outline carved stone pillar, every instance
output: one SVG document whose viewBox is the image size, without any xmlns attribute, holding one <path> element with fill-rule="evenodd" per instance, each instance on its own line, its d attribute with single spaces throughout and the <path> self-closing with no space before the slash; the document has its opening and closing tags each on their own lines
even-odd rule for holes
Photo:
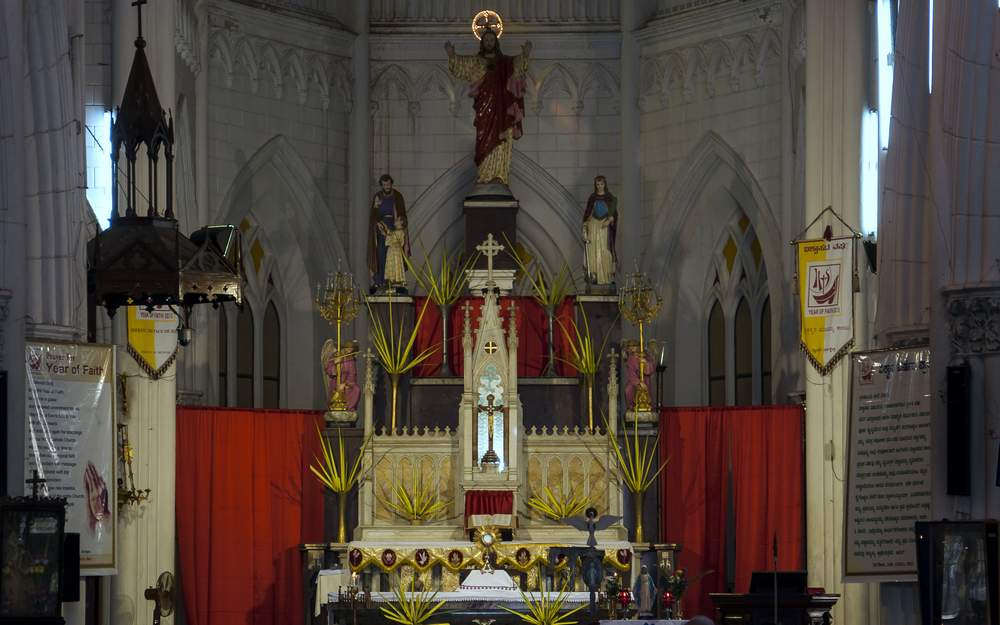
<svg viewBox="0 0 1000 625">
<path fill-rule="evenodd" d="M 850 222 L 858 223 L 860 215 L 860 129 L 865 100 L 865 74 L 861 71 L 843 71 L 845 67 L 865 67 L 866 12 L 864 3 L 835 3 L 811 2 L 806 4 L 806 14 L 805 179 L 804 223 L 808 223 L 827 206 L 832 206 Z M 870 584 L 842 584 L 844 485 L 841 479 L 846 462 L 846 422 L 848 406 L 849 359 L 843 359 L 827 376 L 820 376 L 811 365 L 806 364 L 806 512 L 807 566 L 810 586 L 817 586 L 842 597 L 834 609 L 833 623 L 877 623 L 877 613 L 871 614 Z M 856 315 L 863 315 L 863 306 L 856 305 Z"/>
</svg>

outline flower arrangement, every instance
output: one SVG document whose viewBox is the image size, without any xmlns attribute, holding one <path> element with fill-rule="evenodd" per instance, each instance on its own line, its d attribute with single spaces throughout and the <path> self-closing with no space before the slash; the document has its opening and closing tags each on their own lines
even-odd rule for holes
<svg viewBox="0 0 1000 625">
<path fill-rule="evenodd" d="M 663 576 L 663 586 L 665 592 L 670 592 L 675 600 L 681 599 L 689 584 L 688 576 L 685 569 L 681 568 L 671 574 Z"/>
</svg>

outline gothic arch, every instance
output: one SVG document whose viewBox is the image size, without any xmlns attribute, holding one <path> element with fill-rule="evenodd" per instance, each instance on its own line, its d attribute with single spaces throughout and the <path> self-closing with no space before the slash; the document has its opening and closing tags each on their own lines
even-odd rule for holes
<svg viewBox="0 0 1000 625">
<path fill-rule="evenodd" d="M 282 355 L 283 387 L 282 397 L 287 398 L 289 408 L 310 408 L 321 404 L 322 387 L 317 368 L 321 330 L 313 309 L 313 286 L 339 267 L 349 271 L 349 257 L 343 248 L 340 230 L 304 162 L 286 138 L 280 134 L 267 142 L 250 158 L 234 179 L 216 213 L 215 223 L 241 224 L 246 219 L 264 232 L 275 264 L 269 268 L 276 279 L 282 298 L 275 300 L 284 333 L 283 346 L 297 346 L 295 357 Z M 245 262 L 252 263 L 249 254 Z"/>
<path fill-rule="evenodd" d="M 511 166 L 511 190 L 521 202 L 521 209 L 518 214 L 518 240 L 535 253 L 546 273 L 556 272 L 565 264 L 575 271 L 579 264 L 582 242 L 580 231 L 582 212 L 578 201 L 554 178 L 543 168 L 515 148 Z M 474 184 L 476 169 L 471 159 L 463 158 L 442 174 L 413 203 L 408 210 L 411 227 L 411 239 L 417 248 L 417 253 L 438 253 L 439 248 L 454 249 L 460 244 L 464 236 L 462 201 Z M 433 232 L 434 239 L 425 238 Z"/>
<path fill-rule="evenodd" d="M 666 307 L 654 332 L 662 332 L 685 358 L 676 362 L 674 383 L 680 403 L 702 403 L 708 395 L 704 385 L 707 358 L 702 340 L 714 290 L 708 268 L 715 260 L 717 249 L 715 234 L 730 227 L 736 207 L 745 214 L 760 243 L 761 269 L 768 276 L 766 289 L 747 293 L 749 304 L 755 308 L 769 295 L 772 307 L 772 335 L 776 354 L 794 353 L 793 297 L 786 293 L 781 232 L 764 192 L 743 159 L 716 133 L 708 132 L 682 162 L 687 164 L 675 175 L 673 184 L 656 211 L 649 243 L 642 258 L 642 269 L 649 276 L 676 276 L 660 282 Z M 774 380 L 780 381 L 782 368 L 789 376 L 794 369 L 791 363 L 776 364 Z M 693 241 L 691 236 L 699 230 L 711 230 L 712 238 Z M 790 382 L 787 377 L 780 388 L 784 391 Z M 684 372 L 681 363 L 691 364 Z M 702 394 L 691 390 L 702 388 Z M 700 380 L 695 377 L 700 369 Z"/>
<path fill-rule="evenodd" d="M 694 206 L 707 183 L 716 172 L 723 171 L 730 176 L 729 190 L 750 219 L 760 237 L 766 264 L 772 274 L 782 269 L 780 229 L 763 190 L 741 156 L 714 131 L 708 131 L 682 162 L 688 164 L 677 172 L 669 191 L 657 209 L 649 244 L 643 257 L 643 270 L 652 275 L 662 275 L 670 265 L 671 257 L 676 252 L 683 224 L 691 219 Z"/>
<path fill-rule="evenodd" d="M 396 64 L 391 64 L 384 67 L 374 78 L 371 84 L 370 95 L 371 99 L 380 101 L 388 99 L 390 85 L 395 85 L 399 91 L 401 96 L 409 103 L 418 102 L 414 95 L 414 86 L 407 73 L 402 67 Z"/>
</svg>

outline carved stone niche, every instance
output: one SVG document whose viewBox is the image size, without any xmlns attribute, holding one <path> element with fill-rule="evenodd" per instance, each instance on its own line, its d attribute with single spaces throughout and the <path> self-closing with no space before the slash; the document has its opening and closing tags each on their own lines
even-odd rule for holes
<svg viewBox="0 0 1000 625">
<path fill-rule="evenodd" d="M 1000 354 L 1000 289 L 953 292 L 946 295 L 949 333 L 955 355 L 985 355 Z"/>
</svg>

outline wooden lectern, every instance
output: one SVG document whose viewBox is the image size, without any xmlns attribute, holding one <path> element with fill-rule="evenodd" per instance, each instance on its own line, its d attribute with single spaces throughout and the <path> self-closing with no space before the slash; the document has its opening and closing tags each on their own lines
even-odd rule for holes
<svg viewBox="0 0 1000 625">
<path fill-rule="evenodd" d="M 721 593 L 710 593 L 710 597 L 716 607 L 719 625 L 831 625 L 833 621 L 830 612 L 840 595 L 835 594 L 809 594 L 806 587 L 806 573 L 801 571 L 755 572 L 751 576 L 750 592 L 745 594 Z"/>
</svg>

